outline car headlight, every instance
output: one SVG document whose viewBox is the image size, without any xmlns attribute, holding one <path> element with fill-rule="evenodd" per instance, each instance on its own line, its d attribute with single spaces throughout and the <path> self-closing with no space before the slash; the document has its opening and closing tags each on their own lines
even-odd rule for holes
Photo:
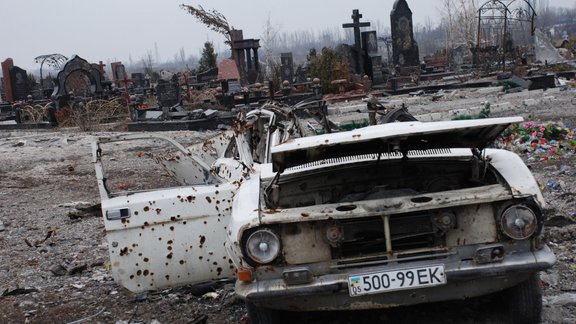
<svg viewBox="0 0 576 324">
<path fill-rule="evenodd" d="M 508 208 L 502 213 L 501 220 L 501 226 L 504 234 L 513 239 L 518 240 L 522 240 L 528 238 L 534 234 L 538 227 L 538 221 L 535 212 L 529 207 L 522 205 L 515 205 Z"/>
<path fill-rule="evenodd" d="M 281 246 L 279 237 L 272 231 L 268 229 L 261 229 L 251 233 L 246 242 L 246 252 L 249 258 L 253 261 L 260 264 L 267 264 L 275 260 L 278 255 L 279 255 Z"/>
</svg>

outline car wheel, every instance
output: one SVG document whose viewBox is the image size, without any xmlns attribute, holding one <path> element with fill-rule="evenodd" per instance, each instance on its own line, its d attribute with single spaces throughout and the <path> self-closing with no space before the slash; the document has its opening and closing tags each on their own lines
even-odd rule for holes
<svg viewBox="0 0 576 324">
<path fill-rule="evenodd" d="M 516 324 L 523 324 L 540 323 L 542 311 L 542 292 L 540 284 L 540 280 L 538 274 L 532 274 L 527 280 L 511 288 L 505 292 L 504 297 L 506 298 L 507 314 L 509 318 L 509 323 Z"/>
</svg>

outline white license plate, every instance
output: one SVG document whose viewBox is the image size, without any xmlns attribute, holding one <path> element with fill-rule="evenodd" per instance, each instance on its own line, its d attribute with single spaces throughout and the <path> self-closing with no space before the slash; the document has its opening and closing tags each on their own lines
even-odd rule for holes
<svg viewBox="0 0 576 324">
<path fill-rule="evenodd" d="M 356 275 L 348 277 L 349 287 L 349 293 L 352 297 L 389 291 L 427 287 L 439 285 L 447 283 L 444 271 L 444 265 L 434 265 L 433 266 L 405 269 Z"/>
</svg>

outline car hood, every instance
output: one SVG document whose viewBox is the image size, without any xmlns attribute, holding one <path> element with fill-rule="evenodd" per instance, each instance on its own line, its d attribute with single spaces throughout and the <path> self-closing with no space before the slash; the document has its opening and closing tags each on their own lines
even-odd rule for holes
<svg viewBox="0 0 576 324">
<path fill-rule="evenodd" d="M 511 124 L 524 121 L 522 117 L 507 117 L 470 120 L 431 122 L 401 122 L 376 125 L 345 132 L 293 139 L 271 148 L 273 171 L 282 171 L 287 168 L 311 162 L 338 157 L 377 153 L 400 152 L 404 153 L 414 150 L 423 150 L 447 148 L 457 148 L 484 149 Z"/>
</svg>

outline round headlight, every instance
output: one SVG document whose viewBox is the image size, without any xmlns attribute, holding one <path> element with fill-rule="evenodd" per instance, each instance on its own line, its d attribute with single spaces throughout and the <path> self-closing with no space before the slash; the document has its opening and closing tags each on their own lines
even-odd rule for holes
<svg viewBox="0 0 576 324">
<path fill-rule="evenodd" d="M 272 262 L 278 255 L 280 251 L 280 239 L 274 232 L 268 229 L 262 229 L 256 231 L 249 236 L 246 242 L 246 251 L 250 259 L 259 264 L 266 264 Z"/>
<path fill-rule="evenodd" d="M 501 224 L 503 232 L 512 239 L 520 240 L 528 238 L 534 234 L 538 226 L 537 218 L 533 210 L 524 205 L 517 205 L 510 207 L 504 211 L 501 217 Z"/>
</svg>

